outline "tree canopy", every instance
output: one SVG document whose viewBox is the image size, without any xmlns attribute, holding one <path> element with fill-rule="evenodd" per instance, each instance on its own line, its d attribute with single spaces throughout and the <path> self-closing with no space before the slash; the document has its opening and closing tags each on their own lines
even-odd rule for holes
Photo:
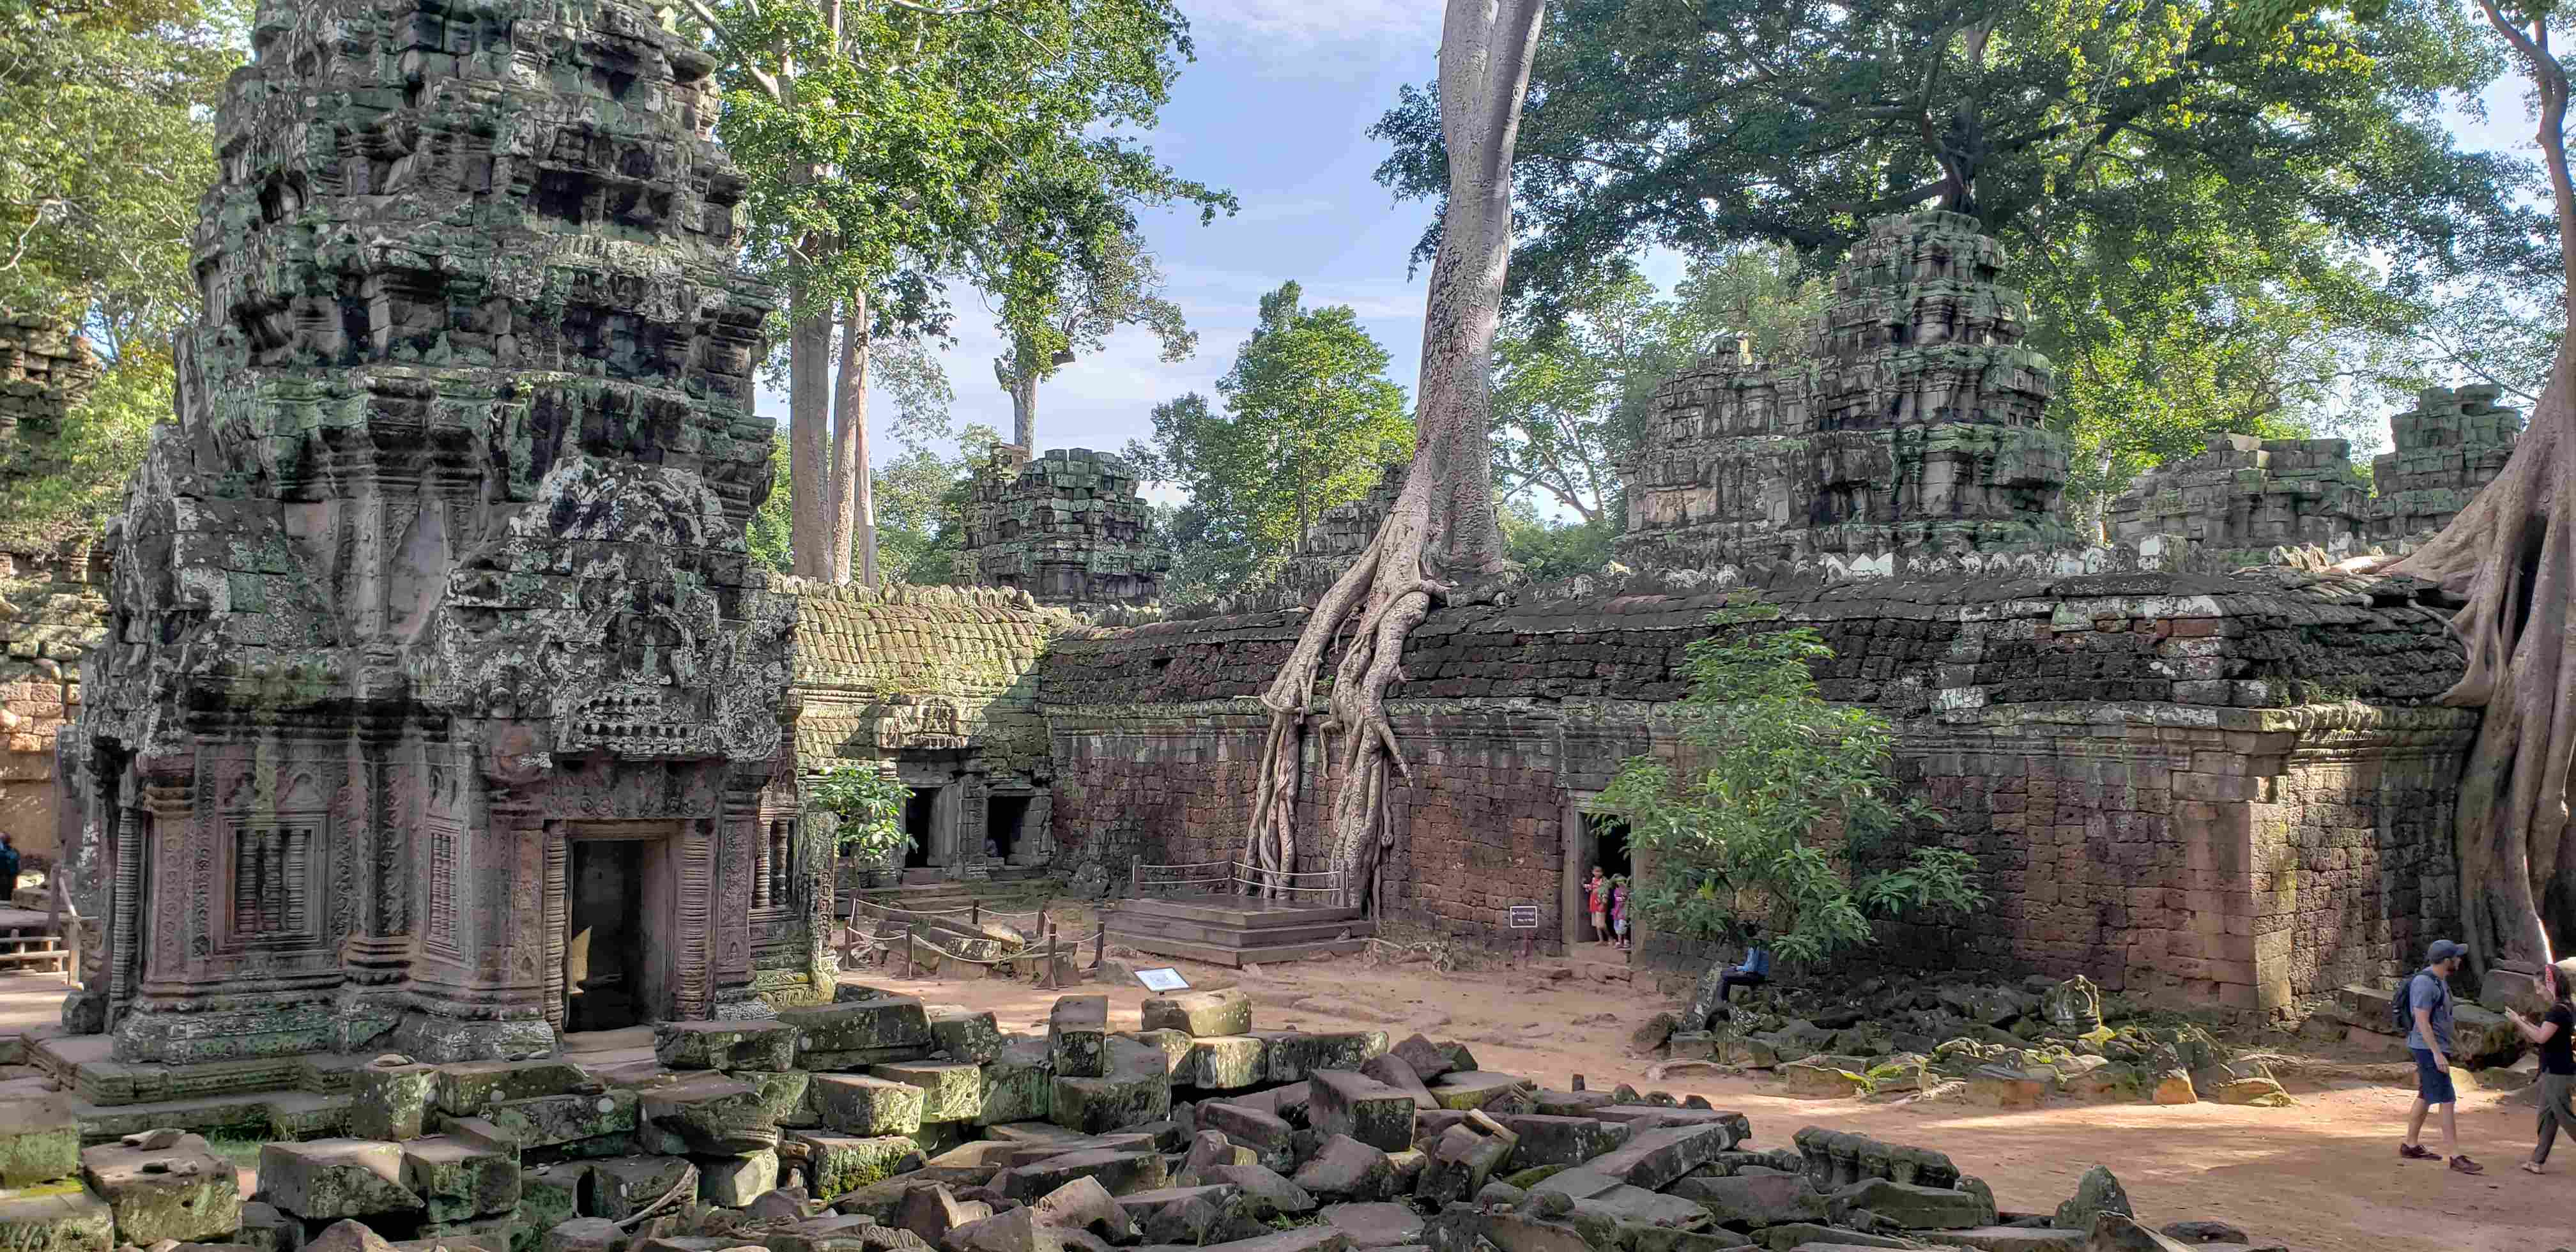
<svg viewBox="0 0 2576 1252">
<path fill-rule="evenodd" d="M 1263 579 L 1286 559 L 1306 529 L 1325 509 L 1362 498 L 1389 466 L 1405 462 L 1414 440 L 1402 388 L 1387 377 L 1390 354 L 1363 329 L 1350 306 L 1305 307 L 1300 285 L 1291 281 L 1262 297 L 1258 323 L 1218 383 L 1223 412 L 1194 392 L 1154 408 L 1152 445 L 1131 443 L 1127 451 L 1151 477 L 1179 484 L 1191 498 L 1168 532 L 1180 541 L 1181 589 L 1207 595 L 1241 589 Z"/>
</svg>

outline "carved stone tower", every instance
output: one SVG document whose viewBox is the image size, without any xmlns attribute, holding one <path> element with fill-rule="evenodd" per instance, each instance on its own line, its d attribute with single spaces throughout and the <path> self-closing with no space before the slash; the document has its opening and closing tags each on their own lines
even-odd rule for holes
<svg viewBox="0 0 2576 1252">
<path fill-rule="evenodd" d="M 712 63 L 640 7 L 608 0 L 267 0 L 218 118 L 220 179 L 204 201 L 194 252 L 205 317 L 182 341 L 179 421 L 159 432 L 116 523 L 111 642 L 89 658 L 71 782 L 85 816 L 73 867 L 84 912 L 105 924 L 70 1024 L 112 1030 L 117 1061 L 175 1064 L 390 1046 L 431 1061 L 543 1054 L 564 1030 L 678 1018 L 765 1015 L 773 1004 L 830 995 L 819 934 L 828 850 L 807 846 L 777 771 L 793 605 L 747 565 L 743 527 L 770 487 L 771 424 L 753 413 L 753 369 L 773 294 L 735 269 L 741 177 L 712 144 Z"/>
<path fill-rule="evenodd" d="M 2053 515 L 2067 472 L 2066 442 L 2040 424 L 2055 381 L 2048 360 L 2023 346 L 2028 310 L 2019 292 L 1999 285 L 2003 249 L 1959 213 L 1930 212 L 1879 219 L 1837 272 L 1826 315 L 1809 328 L 1804 358 L 1771 366 L 1726 353 L 1694 367 L 1659 390 L 1636 460 L 1624 469 L 1629 501 L 1628 530 L 1618 543 L 1621 561 L 1636 567 L 1708 571 L 1727 581 L 1795 577 L 1974 574 L 2043 561 L 2076 539 Z"/>
<path fill-rule="evenodd" d="M 1057 449 L 1032 460 L 1021 447 L 998 447 L 992 465 L 969 485 L 963 516 L 960 570 L 976 585 L 1026 590 L 1039 604 L 1079 609 L 1153 604 L 1160 596 L 1162 579 L 1171 564 L 1168 553 L 1147 543 L 1148 518 L 1133 466 L 1119 456 L 1082 449 Z"/>
</svg>

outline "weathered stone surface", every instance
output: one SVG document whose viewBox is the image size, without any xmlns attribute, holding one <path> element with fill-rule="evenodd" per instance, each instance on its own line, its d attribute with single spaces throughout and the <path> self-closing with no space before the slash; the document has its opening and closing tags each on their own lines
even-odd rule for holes
<svg viewBox="0 0 2576 1252">
<path fill-rule="evenodd" d="M 1252 1003 L 1250 995 L 1237 987 L 1216 990 L 1187 992 L 1171 996 L 1147 998 L 1140 1009 L 1143 1030 L 1174 1029 L 1194 1037 L 1217 1036 L 1246 1036 L 1252 1032 Z"/>
<path fill-rule="evenodd" d="M 1430 1092 L 1441 1107 L 1460 1110 L 1485 1108 L 1528 1086 L 1524 1080 L 1509 1074 L 1469 1070 L 1446 1073 L 1430 1083 Z"/>
<path fill-rule="evenodd" d="M 348 1129 L 357 1137 L 380 1140 L 415 1139 L 427 1133 L 427 1120 L 435 1104 L 439 1078 L 436 1067 L 425 1065 L 377 1065 L 366 1066 L 355 1073 Z"/>
<path fill-rule="evenodd" d="M 107 1202 L 74 1185 L 38 1189 L 32 1188 L 0 1197 L 0 1243 L 18 1252 L 107 1252 L 117 1244 L 113 1214 Z"/>
<path fill-rule="evenodd" d="M 1421 1243 L 1425 1228 L 1424 1220 L 1406 1205 L 1394 1203 L 1348 1203 L 1329 1206 L 1321 1214 L 1324 1222 L 1348 1236 L 1354 1246 L 1361 1248 L 1386 1248 Z"/>
<path fill-rule="evenodd" d="M 1803 1174 L 1771 1174 L 1727 1177 L 1684 1177 L 1670 1186 L 1672 1194 L 1698 1203 L 1717 1223 L 1747 1229 L 1756 1229 L 1793 1222 L 1823 1222 L 1827 1215 L 1824 1197 L 1815 1191 Z"/>
<path fill-rule="evenodd" d="M 933 1036 L 939 1049 L 953 1060 L 980 1064 L 991 1061 L 1001 1054 L 1005 1042 L 991 1011 L 972 1011 L 959 1005 L 927 1005 L 926 1015 Z"/>
<path fill-rule="evenodd" d="M 742 1207 L 776 1188 L 779 1176 L 779 1159 L 776 1151 L 766 1149 L 731 1157 L 708 1157 L 695 1159 L 699 1177 L 698 1196 L 708 1203 L 728 1207 Z"/>
<path fill-rule="evenodd" d="M 586 1162 L 561 1162 L 521 1169 L 519 1217 L 541 1242 L 543 1233 L 559 1224 L 579 1216 L 583 1189 L 587 1184 L 589 1170 Z"/>
<path fill-rule="evenodd" d="M 2091 1231 L 2099 1214 L 2107 1212 L 2133 1217 L 2135 1211 L 2125 1190 L 2107 1167 L 2097 1163 L 2089 1168 L 2079 1181 L 2073 1195 L 2056 1209 L 2054 1223 L 2059 1228 L 2075 1231 Z"/>
<path fill-rule="evenodd" d="M 82 1165 L 80 1125 L 59 1099 L 47 1097 L 0 1100 L 0 1186 L 15 1188 L 27 1187 L 73 1175 Z"/>
<path fill-rule="evenodd" d="M 1048 1035 L 1051 1069 L 1056 1078 L 1098 1078 L 1108 1075 L 1109 1058 L 1106 1045 L 1108 1004 L 1106 996 L 1079 995 L 1060 997 L 1050 1009 Z"/>
<path fill-rule="evenodd" d="M 1587 1168 L 1629 1184 L 1656 1191 L 1735 1146 L 1742 1136 L 1731 1122 L 1711 1122 L 1706 1124 L 1664 1127 L 1637 1133 L 1624 1147 L 1588 1162 Z"/>
<path fill-rule="evenodd" d="M 792 1024 L 771 1020 L 661 1022 L 655 1025 L 655 1054 L 660 1063 L 675 1069 L 783 1071 L 795 1067 L 800 1031 Z"/>
<path fill-rule="evenodd" d="M 642 1126 L 675 1138 L 675 1146 L 689 1152 L 714 1155 L 736 1155 L 775 1147 L 779 1137 L 773 1113 L 757 1087 L 732 1078 L 710 1073 L 696 1073 L 638 1091 L 637 1115 Z"/>
<path fill-rule="evenodd" d="M 1056 1124 L 1089 1135 L 1168 1118 L 1171 1110 L 1171 1087 L 1161 1051 L 1126 1039 L 1104 1039 L 1107 1062 L 1103 1077 L 1055 1077 L 1052 1084 L 1050 1119 Z"/>
<path fill-rule="evenodd" d="M 993 1187 L 1007 1197 L 1025 1201 L 1036 1199 L 1078 1179 L 1095 1179 L 1112 1195 L 1159 1189 L 1169 1181 L 1167 1165 L 1161 1154 L 1151 1150 L 1103 1148 L 1064 1153 L 1006 1170 L 995 1177 Z"/>
<path fill-rule="evenodd" d="M 2081 1252 L 2089 1236 L 2089 1229 L 2070 1230 L 2048 1227 L 1993 1226 L 1940 1232 L 1940 1241 L 1983 1252 Z"/>
<path fill-rule="evenodd" d="M 2185 1252 L 2187 1245 L 2166 1237 L 2141 1225 L 2126 1215 L 2106 1212 L 2097 1215 L 2083 1252 Z"/>
<path fill-rule="evenodd" d="M 1322 1201 L 1371 1201 L 1389 1199 L 1396 1191 L 1396 1171 L 1385 1152 L 1345 1135 L 1335 1135 L 1326 1140 L 1312 1160 L 1297 1171 L 1293 1179 L 1297 1186 Z"/>
<path fill-rule="evenodd" d="M 879 993 L 868 998 L 781 1010 L 777 1020 L 800 1031 L 799 1067 L 812 1071 L 919 1058 L 937 1046 L 920 999 Z"/>
<path fill-rule="evenodd" d="M 241 1225 L 232 1238 L 236 1243 L 260 1252 L 299 1252 L 306 1242 L 306 1229 L 300 1220 L 260 1201 L 246 1201 L 241 1207 Z"/>
<path fill-rule="evenodd" d="M 1384 1151 L 1400 1151 L 1412 1146 L 1417 1105 L 1411 1095 L 1358 1073 L 1336 1070 L 1318 1070 L 1311 1075 L 1308 1111 L 1309 1125 L 1319 1136 L 1345 1135 Z"/>
<path fill-rule="evenodd" d="M 1147 505 L 1138 497 L 1136 468 L 1120 457 L 1086 449 L 1052 449 L 1032 459 L 1032 449 L 1005 444 L 996 448 L 993 467 L 970 478 L 959 527 L 964 546 L 957 567 L 977 585 L 1023 589 L 1041 603 L 1082 609 L 1155 603 L 1171 556 L 1151 541 Z"/>
<path fill-rule="evenodd" d="M 977 1124 L 987 1126 L 1048 1119 L 1053 1111 L 1053 1085 L 1045 1039 L 1033 1038 L 1008 1042 L 1000 1055 L 983 1066 L 983 1093 Z"/>
<path fill-rule="evenodd" d="M 695 1191 L 696 1170 L 693 1163 L 683 1157 L 663 1155 L 633 1155 L 592 1161 L 587 1178 L 589 1190 L 583 1208 L 592 1215 L 624 1220 L 676 1191 L 686 1194 Z"/>
<path fill-rule="evenodd" d="M 523 1150 L 553 1147 L 630 1135 L 638 1128 L 638 1096 L 633 1090 L 615 1089 L 590 1093 L 571 1093 L 500 1102 L 492 1106 L 484 1119 Z"/>
<path fill-rule="evenodd" d="M 1248 1035 L 1193 1037 L 1189 1052 L 1171 1074 L 1174 1085 L 1221 1091 L 1234 1091 L 1260 1085 L 1267 1080 L 1266 1045 L 1260 1037 Z"/>
<path fill-rule="evenodd" d="M 1634 1131 L 1629 1124 L 1579 1117 L 1528 1114 L 1505 1116 L 1499 1120 L 1519 1138 L 1511 1157 L 1516 1169 L 1544 1165 L 1576 1165 L 1627 1144 Z"/>
<path fill-rule="evenodd" d="M 979 1201 L 960 1201 L 944 1185 L 929 1184 L 910 1187 L 896 1208 L 891 1223 L 894 1228 L 906 1230 L 935 1245 L 944 1240 L 951 1231 L 992 1215 L 992 1205 Z"/>
<path fill-rule="evenodd" d="M 1908 1230 L 1964 1229 L 1994 1224 L 1997 1215 L 1991 1200 L 1971 1192 L 1899 1183 L 1879 1178 L 1868 1178 L 1837 1191 L 1828 1199 L 1831 1210 L 1837 1214 L 1863 1208 Z"/>
<path fill-rule="evenodd" d="M 814 1074 L 807 1089 L 825 1127 L 851 1135 L 874 1136 L 908 1134 L 921 1129 L 926 1092 L 921 1087 L 878 1076 L 841 1074 Z"/>
<path fill-rule="evenodd" d="M 1223 1101 L 1204 1101 L 1195 1108 L 1196 1126 L 1222 1134 L 1231 1143 L 1254 1152 L 1264 1166 L 1283 1171 L 1293 1168 L 1294 1130 L 1285 1120 L 1274 1114 L 1254 1106 Z"/>
<path fill-rule="evenodd" d="M 592 1089 L 596 1086 L 578 1066 L 565 1061 L 542 1060 L 474 1062 L 439 1066 L 434 1095 L 437 1111 L 452 1116 L 479 1116 L 500 1103 Z"/>
<path fill-rule="evenodd" d="M 970 1062 L 910 1062 L 872 1067 L 871 1076 L 912 1086 L 923 1093 L 919 1117 L 922 1122 L 974 1121 L 982 1115 L 984 1078 L 980 1066 Z"/>
<path fill-rule="evenodd" d="M 399 1144 L 343 1138 L 263 1145 L 260 1166 L 261 1189 L 272 1204 L 309 1222 L 419 1212 L 423 1207 L 422 1197 L 402 1184 L 403 1150 Z M 228 1166 L 222 1172 L 227 1181 L 232 1177 Z"/>
<path fill-rule="evenodd" d="M 1258 1031 L 1253 1034 L 1263 1040 L 1267 1081 L 1274 1084 L 1302 1083 L 1317 1069 L 1358 1070 L 1370 1058 L 1388 1050 L 1388 1039 L 1384 1031 L 1331 1032 Z"/>
<path fill-rule="evenodd" d="M 1116 1197 L 1119 1204 L 1133 1222 L 1139 1238 L 1149 1243 L 1193 1247 L 1227 1242 L 1269 1229 L 1251 1215 L 1255 1206 L 1239 1188 L 1228 1182 L 1201 1185 L 1168 1187 Z"/>
<path fill-rule="evenodd" d="M 799 1131 L 791 1136 L 806 1148 L 817 1198 L 832 1199 L 864 1186 L 884 1180 L 906 1167 L 903 1163 L 920 1155 L 919 1147 L 911 1139 L 899 1136 L 864 1137 Z"/>
<path fill-rule="evenodd" d="M 515 1209 L 521 1201 L 521 1171 L 517 1153 L 461 1136 L 443 1135 L 407 1141 L 401 1145 L 401 1183 L 422 1200 L 427 1220 L 434 1222 L 457 1222 Z"/>
<path fill-rule="evenodd" d="M 1274 1215 L 1292 1217 L 1311 1212 L 1316 1208 L 1316 1198 L 1292 1180 L 1262 1165 L 1220 1165 L 1213 1170 L 1218 1179 L 1240 1188 L 1246 1197 L 1253 1202 L 1253 1216 L 1263 1218 Z"/>
<path fill-rule="evenodd" d="M 626 1232 L 613 1221 L 603 1218 L 575 1218 L 560 1223 L 548 1229 L 542 1240 L 542 1252 L 623 1252 L 628 1243 Z"/>
</svg>

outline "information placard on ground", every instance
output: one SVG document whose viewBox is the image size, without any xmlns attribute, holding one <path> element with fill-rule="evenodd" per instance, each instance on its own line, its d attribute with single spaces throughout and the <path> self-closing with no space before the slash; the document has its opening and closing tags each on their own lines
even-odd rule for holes
<svg viewBox="0 0 2576 1252">
<path fill-rule="evenodd" d="M 1539 906 L 1534 903 L 1510 905 L 1508 912 L 1508 927 L 1518 929 L 1533 929 L 1539 926 Z"/>
<path fill-rule="evenodd" d="M 1146 988 L 1159 992 L 1186 990 L 1189 985 L 1176 969 L 1165 967 L 1135 971 L 1135 976 Z"/>
</svg>

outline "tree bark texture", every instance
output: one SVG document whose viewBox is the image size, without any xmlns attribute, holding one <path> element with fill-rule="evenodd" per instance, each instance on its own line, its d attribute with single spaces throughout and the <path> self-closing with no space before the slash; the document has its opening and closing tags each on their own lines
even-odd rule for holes
<svg viewBox="0 0 2576 1252">
<path fill-rule="evenodd" d="M 791 292 L 791 322 L 789 348 L 789 422 L 792 507 L 790 543 L 793 572 L 803 578 L 830 579 L 832 571 L 830 556 L 830 446 L 829 428 L 832 301 L 807 286 Z"/>
<path fill-rule="evenodd" d="M 1450 177 L 1441 244 L 1430 275 L 1418 396 L 1416 452 L 1399 495 L 1372 543 L 1319 601 L 1290 658 L 1262 700 L 1272 715 L 1244 857 L 1254 890 L 1295 903 L 1326 904 L 1324 874 L 1297 875 L 1294 839 L 1302 741 L 1318 672 L 1330 647 L 1347 633 L 1322 722 L 1326 766 L 1338 774 L 1328 832 L 1326 873 L 1338 872 L 1341 905 L 1367 908 L 1376 864 L 1394 836 L 1386 815 L 1389 788 L 1409 776 L 1385 708 L 1385 691 L 1397 680 L 1404 639 L 1455 586 L 1508 572 L 1490 478 L 1491 365 L 1511 241 L 1511 163 L 1543 8 L 1542 0 L 1448 0 L 1439 57 L 1440 106 Z"/>
<path fill-rule="evenodd" d="M 2551 961 L 2551 934 L 2567 936 L 2576 925 L 2576 849 L 2569 846 L 2568 789 L 2576 754 L 2576 644 L 2568 634 L 2570 599 L 2576 596 L 2576 393 L 2575 332 L 2560 344 L 2550 377 L 2507 466 L 2441 533 L 2387 569 L 2435 581 L 2467 602 L 2449 624 L 2466 648 L 2466 671 L 2443 702 L 2484 708 L 2482 725 L 2461 777 L 2454 832 L 2461 886 L 2464 936 L 2480 969 L 2502 960 Z M 2538 136 L 2552 187 L 2564 266 L 2576 280 L 2576 188 L 2571 188 L 2564 133 L 2569 84 L 2538 21 L 2524 31 L 2482 0 L 2487 16 L 2532 69 L 2541 105 Z"/>
<path fill-rule="evenodd" d="M 867 292 L 859 290 L 844 301 L 840 323 L 840 350 L 833 410 L 833 454 L 831 478 L 831 580 L 842 585 L 851 581 L 853 559 L 856 555 L 862 585 L 875 585 L 870 472 L 866 435 L 869 352 L 869 313 Z"/>
</svg>

